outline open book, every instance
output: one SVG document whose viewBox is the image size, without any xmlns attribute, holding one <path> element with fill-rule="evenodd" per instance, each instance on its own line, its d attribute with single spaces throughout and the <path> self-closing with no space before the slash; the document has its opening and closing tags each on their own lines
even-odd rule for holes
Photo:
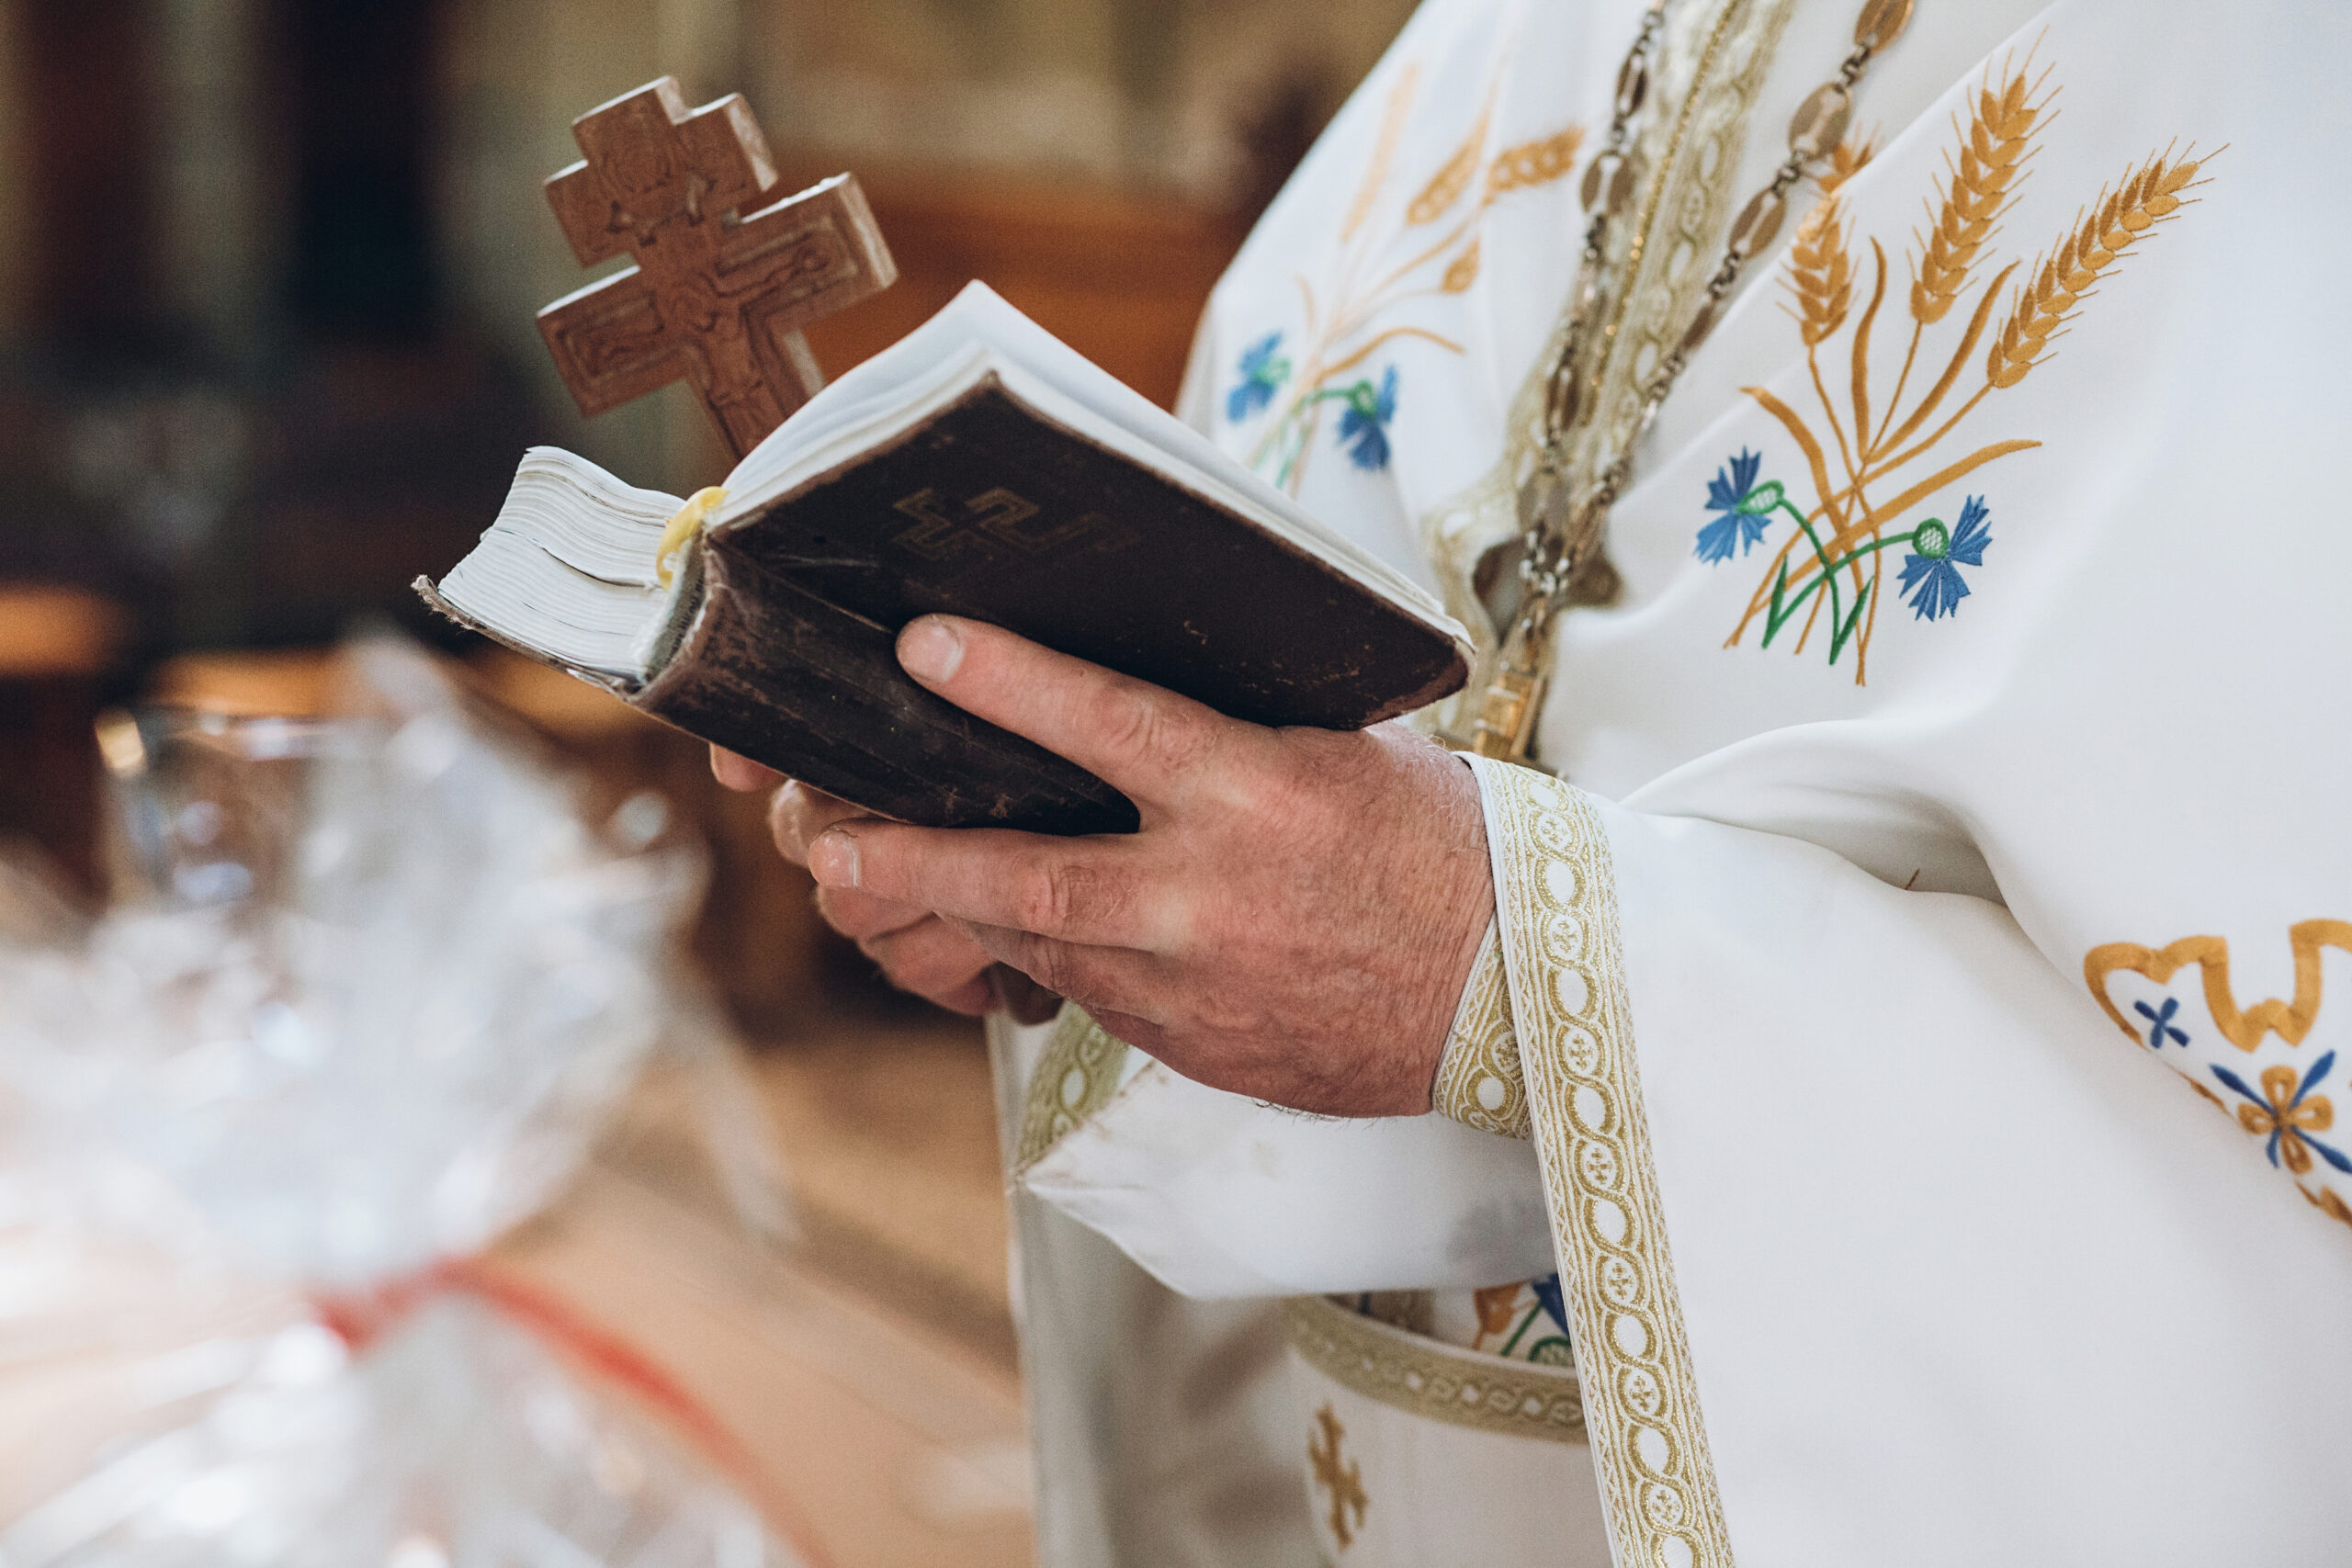
<svg viewBox="0 0 2352 1568">
<path fill-rule="evenodd" d="M 1354 547 L 1188 427 L 1137 396 L 976 282 L 925 325 L 825 389 L 750 454 L 724 482 L 725 499 L 658 572 L 655 558 L 679 499 L 628 486 L 574 455 L 542 446 L 526 454 L 503 511 L 473 551 L 422 595 L 452 619 L 618 694 L 644 711 L 876 812 L 916 822 L 1088 833 L 1132 829 L 1132 804 L 1086 771 L 958 710 L 907 679 L 894 659 L 895 632 L 919 615 L 940 611 L 988 621 L 1258 723 L 1359 728 L 1446 695 L 1466 678 L 1470 650 L 1464 630 L 1420 588 Z"/>
</svg>

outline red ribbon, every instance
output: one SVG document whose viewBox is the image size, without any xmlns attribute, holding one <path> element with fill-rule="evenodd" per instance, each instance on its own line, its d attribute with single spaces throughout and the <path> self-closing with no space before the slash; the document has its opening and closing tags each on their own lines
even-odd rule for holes
<svg viewBox="0 0 2352 1568">
<path fill-rule="evenodd" d="M 322 1322 L 357 1356 L 365 1352 L 425 1302 L 442 1294 L 463 1293 L 477 1297 L 553 1348 L 635 1395 L 665 1417 L 749 1496 L 809 1568 L 831 1568 L 831 1562 L 794 1499 L 765 1478 L 751 1449 L 672 1374 L 638 1348 L 582 1315 L 561 1295 L 491 1269 L 476 1258 L 450 1259 L 366 1292 L 315 1296 L 313 1303 Z"/>
</svg>

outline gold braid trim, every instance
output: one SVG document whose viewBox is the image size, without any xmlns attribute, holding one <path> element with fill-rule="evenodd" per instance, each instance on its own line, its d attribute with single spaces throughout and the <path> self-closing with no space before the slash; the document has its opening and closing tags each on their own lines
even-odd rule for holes
<svg viewBox="0 0 2352 1568">
<path fill-rule="evenodd" d="M 1637 135 L 1632 161 L 1646 184 L 1636 222 L 1612 225 L 1611 265 L 1621 268 L 1631 255 L 1636 271 L 1611 339 L 1617 345 L 1592 396 L 1597 417 L 1570 455 L 1574 470 L 1589 471 L 1622 446 L 1640 416 L 1640 385 L 1688 326 L 1731 222 L 1736 176 L 1748 125 L 1793 6 L 1792 0 L 1726 0 L 1711 13 L 1702 6 L 1677 20 L 1650 93 L 1658 107 Z M 1518 535 L 1517 496 L 1537 469 L 1544 446 L 1544 412 L 1551 370 L 1566 344 L 1573 267 L 1563 277 L 1564 297 L 1545 344 L 1533 358 L 1504 419 L 1501 451 L 1495 466 L 1471 485 L 1421 514 L 1420 541 L 1438 575 L 1446 609 L 1470 629 L 1479 658 L 1461 692 L 1437 705 L 1419 721 L 1432 729 L 1465 735 L 1493 671 L 1498 639 L 1487 610 L 1472 585 L 1485 552 Z M 1595 601 L 1612 598 L 1614 575 L 1596 566 L 1589 585 Z"/>
<path fill-rule="evenodd" d="M 1510 990 L 1576 1358 L 1615 1561 L 1622 1565 L 1680 1562 L 1695 1568 L 1730 1568 L 1734 1561 L 1705 1435 L 1676 1289 L 1638 1077 L 1606 829 L 1580 792 L 1532 770 L 1470 757 L 1485 796 Z"/>
<path fill-rule="evenodd" d="M 1432 1089 L 1432 1110 L 1478 1130 L 1525 1140 L 1532 1136 L 1517 1041 L 1513 1033 L 1508 983 L 1497 925 L 1488 925 L 1441 1059 Z"/>
<path fill-rule="evenodd" d="M 1321 1296 L 1291 1298 L 1283 1304 L 1288 1337 L 1306 1361 L 1349 1390 L 1413 1416 L 1472 1429 L 1565 1443 L 1586 1443 L 1585 1415 L 1576 1376 L 1569 1369 L 1512 1360 L 1442 1343 L 1359 1314 Z"/>
<path fill-rule="evenodd" d="M 1066 1004 L 1030 1077 L 1014 1161 L 1016 1173 L 1040 1157 L 1069 1132 L 1102 1109 L 1116 1091 L 1130 1046 L 1107 1034 L 1080 1006 Z"/>
</svg>

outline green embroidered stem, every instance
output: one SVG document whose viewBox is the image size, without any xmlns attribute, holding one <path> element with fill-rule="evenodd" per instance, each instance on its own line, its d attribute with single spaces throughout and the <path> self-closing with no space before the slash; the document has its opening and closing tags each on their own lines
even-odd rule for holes
<svg viewBox="0 0 2352 1568">
<path fill-rule="evenodd" d="M 1776 581 L 1761 646 L 1768 649 L 1776 634 L 1805 602 L 1826 583 L 1829 593 L 1834 628 L 1844 620 L 1842 600 L 1835 576 L 1835 569 L 1812 522 L 1802 511 L 1783 500 L 1777 509 L 1787 511 L 1804 532 L 1823 569 L 1821 575 L 1800 591 L 1794 600 L 1782 604 L 1788 571 L 1787 558 L 1783 558 Z"/>
<path fill-rule="evenodd" d="M 1532 1305 L 1506 1342 L 1497 1353 L 1508 1359 L 1527 1330 L 1543 1313 L 1543 1303 L 1539 1301 Z"/>
<path fill-rule="evenodd" d="M 1284 444 L 1285 449 L 1274 483 L 1286 489 L 1306 446 L 1304 415 L 1309 408 L 1331 400 L 1349 402 L 1368 418 L 1377 416 L 1377 393 L 1371 380 L 1362 379 L 1344 388 L 1320 388 L 1295 399 L 1285 411 L 1276 431 L 1268 439 Z"/>
<path fill-rule="evenodd" d="M 1787 512 L 1805 535 L 1822 569 L 1819 576 L 1798 591 L 1792 601 L 1784 597 L 1789 567 L 1786 557 L 1781 559 L 1767 614 L 1766 626 L 1761 646 L 1769 648 L 1775 635 L 1811 596 L 1826 586 L 1832 621 L 1829 663 L 1834 666 L 1845 647 L 1859 627 L 1872 584 L 1862 584 L 1850 613 L 1845 609 L 1836 575 L 1865 557 L 1896 545 L 1915 543 L 1918 529 L 1858 546 L 1833 562 L 1810 519 L 1793 504 L 1782 500 L 1777 510 Z"/>
</svg>

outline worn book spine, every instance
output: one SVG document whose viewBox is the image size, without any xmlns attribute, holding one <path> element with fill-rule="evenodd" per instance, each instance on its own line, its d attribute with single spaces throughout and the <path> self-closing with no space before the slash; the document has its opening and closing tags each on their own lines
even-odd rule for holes
<svg viewBox="0 0 2352 1568">
<path fill-rule="evenodd" d="M 412 586 L 436 614 L 525 655 L 611 693 L 642 713 L 879 814 L 928 827 L 989 826 L 1062 835 L 1131 832 L 1139 823 L 1132 802 L 1091 773 L 1020 737 L 986 723 L 919 686 L 899 666 L 892 630 L 821 601 L 720 546 L 702 552 L 703 601 L 661 674 L 643 687 L 530 649 L 449 603 L 425 577 Z"/>
<path fill-rule="evenodd" d="M 975 717 L 915 683 L 899 666 L 894 630 L 819 600 L 783 578 L 761 569 L 722 538 L 702 551 L 703 592 L 700 606 L 659 676 L 628 699 L 639 710 L 872 811 L 929 827 L 989 826 L 1065 835 L 1133 831 L 1139 818 L 1127 797 L 1086 771 L 1029 741 Z"/>
</svg>

